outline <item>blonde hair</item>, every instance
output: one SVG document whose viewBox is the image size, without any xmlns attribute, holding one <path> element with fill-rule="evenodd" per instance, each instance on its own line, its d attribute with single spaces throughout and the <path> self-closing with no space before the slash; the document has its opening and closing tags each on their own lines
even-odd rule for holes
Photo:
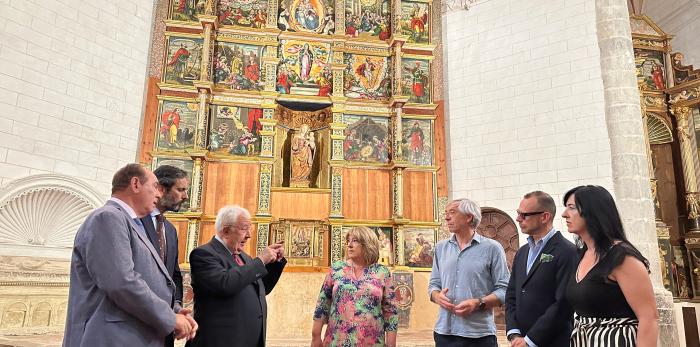
<svg viewBox="0 0 700 347">
<path fill-rule="evenodd" d="M 380 244 L 378 239 L 376 235 L 373 231 L 366 227 L 362 226 L 358 226 L 353 228 L 347 233 L 346 238 L 346 243 L 351 237 L 355 237 L 358 241 L 362 247 L 363 257 L 365 261 L 367 266 L 377 263 L 379 258 L 379 252 Z"/>
</svg>

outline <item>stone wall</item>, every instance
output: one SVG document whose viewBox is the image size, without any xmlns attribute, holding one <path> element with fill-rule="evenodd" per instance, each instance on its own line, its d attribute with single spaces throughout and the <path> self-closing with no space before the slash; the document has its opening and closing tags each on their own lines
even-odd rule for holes
<svg viewBox="0 0 700 347">
<path fill-rule="evenodd" d="M 141 119 L 153 6 L 152 1 L 82 1 L 0 0 L 0 185 L 17 178 L 40 173 L 56 173 L 83 179 L 107 196 L 109 192 L 111 177 L 116 168 L 135 160 Z"/>
<path fill-rule="evenodd" d="M 473 6 L 468 12 L 463 10 L 448 12 L 444 18 L 446 76 L 448 151 L 452 197 L 472 197 L 485 206 L 496 207 L 515 216 L 514 212 L 523 194 L 536 188 L 548 192 L 559 202 L 563 193 L 573 186 L 590 183 L 611 187 L 610 147 L 604 116 L 604 106 L 599 52 L 596 35 L 595 10 L 593 2 L 580 0 L 493 0 Z M 554 221 L 561 227 L 560 217 Z"/>
</svg>

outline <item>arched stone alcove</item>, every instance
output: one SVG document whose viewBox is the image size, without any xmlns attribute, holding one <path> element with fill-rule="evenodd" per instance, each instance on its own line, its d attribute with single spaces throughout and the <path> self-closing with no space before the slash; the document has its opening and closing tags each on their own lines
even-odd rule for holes
<svg viewBox="0 0 700 347">
<path fill-rule="evenodd" d="M 105 198 L 92 187 L 82 181 L 70 177 L 52 174 L 42 174 L 22 178 L 11 182 L 0 188 L 0 246 L 0 255 L 15 255 L 65 258 L 69 256 L 75 233 L 87 215 L 95 208 L 103 204 Z"/>
</svg>

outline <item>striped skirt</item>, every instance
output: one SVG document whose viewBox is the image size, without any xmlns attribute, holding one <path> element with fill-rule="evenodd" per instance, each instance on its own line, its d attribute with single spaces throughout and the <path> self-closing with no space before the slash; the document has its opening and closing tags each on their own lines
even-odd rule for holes
<svg viewBox="0 0 700 347">
<path fill-rule="evenodd" d="M 636 346 L 636 338 L 638 326 L 638 320 L 630 318 L 594 318 L 584 317 L 576 315 L 571 338 L 571 347 L 631 347 Z"/>
</svg>

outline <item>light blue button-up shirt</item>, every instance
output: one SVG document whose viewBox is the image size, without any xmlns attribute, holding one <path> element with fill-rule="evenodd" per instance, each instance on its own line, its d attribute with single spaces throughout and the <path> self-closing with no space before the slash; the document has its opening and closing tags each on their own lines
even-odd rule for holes
<svg viewBox="0 0 700 347">
<path fill-rule="evenodd" d="M 468 246 L 461 250 L 454 234 L 449 239 L 440 241 L 436 244 L 433 265 L 428 290 L 429 295 L 435 290 L 440 291 L 444 288 L 449 288 L 447 296 L 456 304 L 467 299 L 482 298 L 490 294 L 494 293 L 503 304 L 505 300 L 505 294 L 509 279 L 509 273 L 503 248 L 498 242 L 475 233 L 474 237 Z M 453 335 L 471 338 L 477 338 L 497 334 L 492 310 L 476 311 L 465 318 L 457 315 L 452 312 L 440 307 L 438 318 L 434 329 L 436 333 L 444 335 Z"/>
</svg>

